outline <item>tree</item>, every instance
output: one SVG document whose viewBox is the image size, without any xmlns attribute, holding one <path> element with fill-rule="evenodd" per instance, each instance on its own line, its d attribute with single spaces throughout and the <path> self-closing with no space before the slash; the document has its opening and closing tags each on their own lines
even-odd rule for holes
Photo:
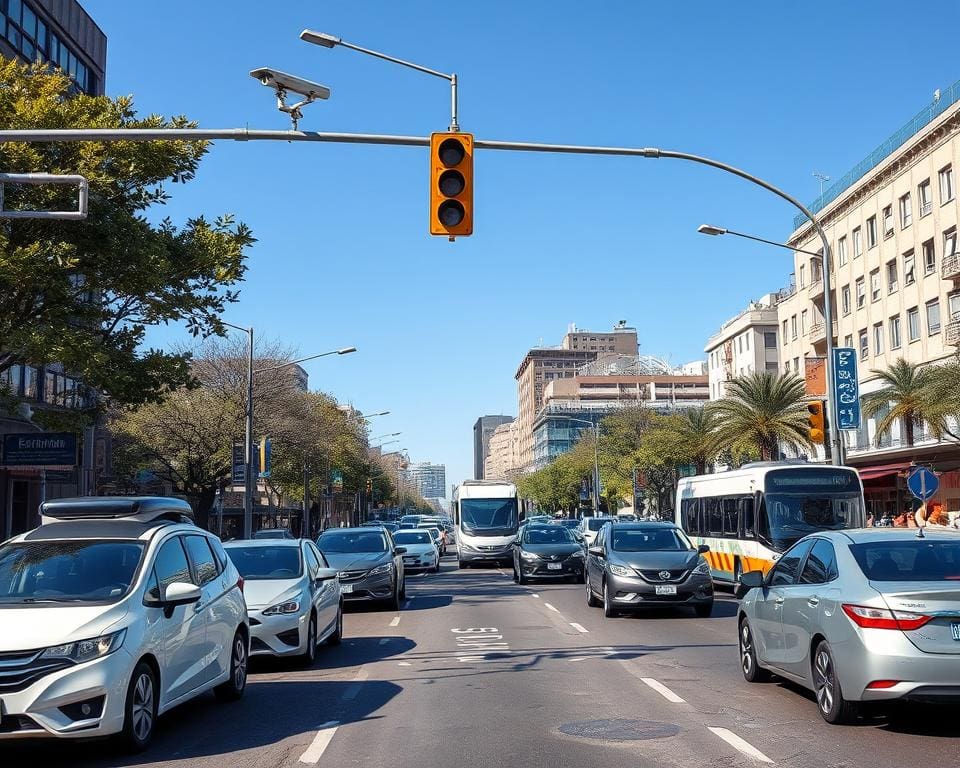
<svg viewBox="0 0 960 768">
<path fill-rule="evenodd" d="M 190 377 L 189 354 L 141 348 L 148 326 L 181 322 L 196 336 L 223 333 L 219 315 L 239 294 L 233 287 L 243 278 L 245 251 L 255 241 L 249 229 L 226 215 L 211 221 L 199 215 L 178 228 L 168 219 L 153 225 L 154 207 L 169 200 L 166 184 L 193 179 L 208 143 L 177 141 L 144 143 L 123 141 L 106 143 L 0 144 L 0 164 L 5 172 L 41 172 L 84 175 L 90 186 L 88 218 L 84 221 L 10 220 L 0 230 L 0 373 L 17 363 L 36 365 L 57 362 L 118 405 L 133 405 L 155 401 L 165 392 L 186 384 Z M 179 128 L 195 126 L 184 117 L 136 116 L 131 97 L 108 98 L 69 94 L 70 77 L 39 64 L 29 67 L 13 60 L 0 64 L 0 124 L 5 128 Z M 44 186 L 8 189 L 5 203 L 9 208 L 55 209 L 73 205 L 69 188 Z"/>
<path fill-rule="evenodd" d="M 900 357 L 887 370 L 871 370 L 884 383 L 885 387 L 862 397 L 863 413 L 869 418 L 882 414 L 876 425 L 876 442 L 878 446 L 884 434 L 890 431 L 894 423 L 903 421 L 907 446 L 914 446 L 915 427 L 922 426 L 929 412 L 931 421 L 935 428 L 944 420 L 934 403 L 939 400 L 935 393 L 934 369 L 909 362 Z"/>
<path fill-rule="evenodd" d="M 808 413 L 806 408 L 804 383 L 797 375 L 763 371 L 758 371 L 738 377 L 728 383 L 728 396 L 713 404 L 717 428 L 718 449 L 728 450 L 735 454 L 746 452 L 753 448 L 758 451 L 762 460 L 773 460 L 779 444 L 785 444 L 795 448 L 813 447 L 808 435 Z"/>
</svg>

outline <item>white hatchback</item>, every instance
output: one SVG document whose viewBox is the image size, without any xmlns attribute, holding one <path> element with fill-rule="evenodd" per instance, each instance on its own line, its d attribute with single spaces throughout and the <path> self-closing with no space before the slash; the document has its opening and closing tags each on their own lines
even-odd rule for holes
<svg viewBox="0 0 960 768">
<path fill-rule="evenodd" d="M 189 504 L 178 499 L 147 497 L 92 497 L 43 503 L 41 526 L 0 545 L 0 740 L 27 737 L 83 738 L 116 735 L 132 750 L 143 750 L 151 740 L 159 714 L 212 688 L 223 701 L 240 698 L 246 686 L 249 632 L 241 579 L 217 537 L 195 526 Z"/>
</svg>

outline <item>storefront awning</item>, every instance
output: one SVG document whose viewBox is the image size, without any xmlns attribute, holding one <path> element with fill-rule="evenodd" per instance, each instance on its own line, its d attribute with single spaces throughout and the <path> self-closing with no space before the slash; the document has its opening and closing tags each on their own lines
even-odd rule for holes
<svg viewBox="0 0 960 768">
<path fill-rule="evenodd" d="M 867 481 L 898 474 L 912 466 L 910 462 L 902 462 L 883 465 L 878 465 L 867 467 L 857 468 L 862 481 Z"/>
</svg>

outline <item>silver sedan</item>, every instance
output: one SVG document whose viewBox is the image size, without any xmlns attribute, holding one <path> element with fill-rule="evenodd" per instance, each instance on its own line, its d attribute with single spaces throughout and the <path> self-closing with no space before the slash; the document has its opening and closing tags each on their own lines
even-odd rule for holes
<svg viewBox="0 0 960 768">
<path fill-rule="evenodd" d="M 887 528 L 823 532 L 804 538 L 786 551 L 766 577 L 757 570 L 743 575 L 737 593 L 742 599 L 738 620 L 741 669 L 747 682 L 761 682 L 772 672 L 813 690 L 821 716 L 832 724 L 855 719 L 862 702 L 899 700 L 918 701 L 960 701 L 960 532 L 943 529 L 899 529 Z"/>
</svg>

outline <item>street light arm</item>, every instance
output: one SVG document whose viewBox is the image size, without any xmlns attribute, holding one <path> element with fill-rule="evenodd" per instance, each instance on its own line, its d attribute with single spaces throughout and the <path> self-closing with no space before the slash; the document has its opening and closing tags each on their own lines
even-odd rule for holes
<svg viewBox="0 0 960 768">
<path fill-rule="evenodd" d="M 257 369 L 253 373 L 261 373 L 280 369 L 296 365 L 300 363 L 320 358 L 327 356 L 347 354 L 356 351 L 356 348 L 350 347 L 337 350 L 333 350 L 315 355 L 310 356 L 268 367 Z"/>
<path fill-rule="evenodd" d="M 822 254 L 798 248 L 795 248 L 783 243 L 767 239 L 746 233 L 724 228 L 715 227 L 708 225 L 703 225 L 697 230 L 704 234 L 728 234 L 774 246 L 800 253 L 816 257 L 820 257 Z"/>
</svg>

